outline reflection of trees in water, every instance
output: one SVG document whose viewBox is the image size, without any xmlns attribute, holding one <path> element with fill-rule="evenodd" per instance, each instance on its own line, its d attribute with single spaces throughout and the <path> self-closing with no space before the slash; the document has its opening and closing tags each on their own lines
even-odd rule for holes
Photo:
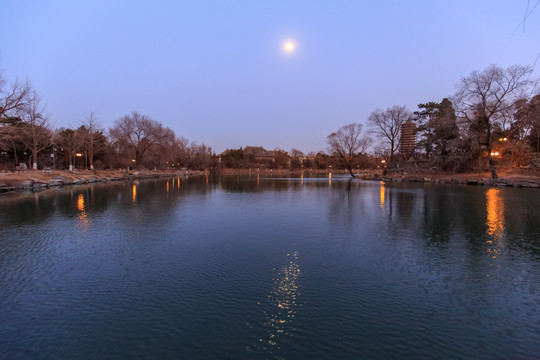
<svg viewBox="0 0 540 360">
<path fill-rule="evenodd" d="M 288 178 L 268 177 L 259 175 L 245 176 L 236 176 L 230 175 L 217 178 L 220 188 L 226 191 L 235 192 L 259 192 L 272 191 L 277 192 L 291 190 L 299 190 L 304 188 L 311 189 L 318 188 L 325 189 L 337 187 L 338 188 L 343 188 L 348 186 L 350 177 L 332 177 L 330 182 L 328 177 L 322 177 L 312 178 L 306 177 L 301 174 L 296 178 Z"/>
<path fill-rule="evenodd" d="M 363 224 L 363 219 L 370 215 L 372 211 L 370 204 L 371 197 L 367 196 L 373 188 L 373 184 L 369 184 L 354 180 L 350 180 L 345 182 L 333 182 L 332 187 L 332 191 L 328 193 L 328 215 L 331 224 L 337 228 L 332 230 L 332 233 L 344 231 L 350 234 L 356 229 Z"/>
<path fill-rule="evenodd" d="M 37 223 L 45 220 L 54 214 L 55 210 L 54 201 L 54 194 L 51 194 L 44 196 L 39 193 L 26 193 L 22 194 L 13 194 L 16 196 L 9 196 L 4 198 L 0 198 L 0 227 L 16 226 L 31 223 Z"/>
<path fill-rule="evenodd" d="M 503 235 L 507 246 L 509 241 L 513 241 L 515 246 L 524 247 L 540 255 L 539 247 L 526 239 L 534 239 L 534 234 L 540 234 L 540 225 L 534 199 L 539 200 L 539 195 L 526 189 L 487 189 L 475 187 L 398 183 L 370 183 L 353 181 L 350 187 L 346 182 L 334 182 L 329 192 L 325 193 L 328 206 L 329 222 L 333 228 L 330 233 L 336 234 L 344 231 L 350 234 L 363 231 L 364 222 L 378 222 L 380 226 L 378 230 L 385 232 L 394 240 L 419 242 L 427 246 L 447 246 L 451 243 L 465 239 L 467 243 L 467 248 L 478 254 L 486 253 L 486 237 L 502 239 Z M 513 200 L 513 206 L 505 205 L 509 200 Z M 533 197 L 523 196 L 523 191 L 529 193 Z"/>
<path fill-rule="evenodd" d="M 524 189 L 510 189 L 467 187 L 463 186 L 419 185 L 389 183 L 385 185 L 384 208 L 387 230 L 396 240 L 408 233 L 423 240 L 426 245 L 446 246 L 463 238 L 467 241 L 467 249 L 471 250 L 471 254 L 484 254 L 488 251 L 493 253 L 500 252 L 503 241 L 505 247 L 511 244 L 517 247 L 525 248 L 540 255 L 539 247 L 534 245 L 535 234 L 540 234 L 539 212 L 535 204 L 540 200 L 540 194 Z"/>
<path fill-rule="evenodd" d="M 540 204 L 540 192 L 536 189 L 514 189 L 502 188 L 499 193 L 502 202 L 504 225 L 504 234 L 506 246 L 524 249 L 533 254 L 540 260 L 540 207 L 537 205 Z M 522 241 L 525 239 L 532 239 L 528 241 Z M 526 191 L 526 195 L 522 194 Z"/>
<path fill-rule="evenodd" d="M 504 209 L 504 231 L 502 235 L 506 237 L 506 245 L 526 248 L 539 255 L 540 247 L 533 242 L 519 240 L 536 238 L 530 234 L 540 235 L 537 205 L 540 195 L 529 189 L 485 189 L 476 187 L 431 185 L 427 184 L 385 183 L 356 181 L 349 182 L 347 178 L 333 177 L 331 186 L 326 178 L 265 178 L 254 176 L 223 176 L 195 177 L 185 180 L 178 178 L 141 180 L 134 182 L 117 182 L 50 189 L 34 193 L 14 193 L 0 198 L 0 225 L 5 227 L 41 222 L 58 213 L 77 218 L 81 213 L 79 207 L 82 199 L 84 203 L 84 213 L 91 222 L 94 214 L 105 211 L 112 206 L 124 209 L 137 209 L 139 216 L 149 217 L 174 211 L 187 195 L 205 196 L 219 190 L 235 192 L 258 192 L 309 191 L 311 196 L 321 199 L 316 201 L 328 209 L 329 223 L 336 227 L 333 231 L 362 231 L 363 224 L 376 218 L 380 223 L 380 230 L 387 232 L 394 238 L 398 238 L 406 232 L 419 233 L 426 244 L 445 244 L 459 237 L 467 239 L 470 249 L 485 252 L 486 238 L 500 233 L 502 229 L 497 227 L 497 208 Z M 131 216 L 114 210 L 115 216 Z"/>
<path fill-rule="evenodd" d="M 279 180 L 270 179 L 255 175 L 250 177 L 246 176 L 224 176 L 219 179 L 221 189 L 231 192 L 256 192 L 273 191 L 277 192 L 301 187 L 300 182 L 296 180 L 278 179 Z"/>
<path fill-rule="evenodd" d="M 463 210 L 461 202 L 462 198 L 457 196 L 453 196 L 447 192 L 440 189 L 427 187 L 423 195 L 423 201 L 421 205 L 421 215 L 420 224 L 422 236 L 425 240 L 427 244 L 441 246 L 445 246 L 452 240 L 454 232 L 459 231 L 456 224 L 462 216 L 460 214 Z"/>
<path fill-rule="evenodd" d="M 422 210 L 420 206 L 423 194 L 423 189 L 405 187 L 401 184 L 385 183 L 379 190 L 379 205 L 383 210 L 383 221 L 387 221 L 387 229 L 385 229 L 383 225 L 381 230 L 386 230 L 393 236 L 398 236 L 402 235 L 406 232 L 415 231 L 419 225 L 421 220 Z M 384 195 L 384 203 L 381 199 Z M 374 209 L 377 205 L 373 204 Z M 383 195 L 380 194 L 384 191 Z"/>
<path fill-rule="evenodd" d="M 127 183 L 117 189 L 116 193 L 110 195 L 114 200 L 115 206 L 110 210 L 111 215 L 120 218 L 124 223 L 137 222 L 144 222 L 151 225 L 159 218 L 164 218 L 175 216 L 173 213 L 182 205 L 186 196 L 196 196 L 202 201 L 206 196 L 216 189 L 217 185 L 211 182 L 207 183 L 204 177 L 197 177 L 188 179 L 184 179 L 177 177 L 172 178 L 150 179 L 136 181 Z"/>
<path fill-rule="evenodd" d="M 81 213 L 87 224 L 95 213 L 104 212 L 114 204 L 123 209 L 143 206 L 147 212 L 161 212 L 174 209 L 183 196 L 190 194 L 204 195 L 218 186 L 212 182 L 206 183 L 204 178 L 197 178 L 181 181 L 179 177 L 173 179 L 157 179 L 141 180 L 133 182 L 128 181 L 82 185 L 51 189 L 38 192 L 30 192 L 11 194 L 0 199 L 0 223 L 4 226 L 13 226 L 44 221 L 57 212 L 66 216 L 80 219 Z M 170 184 L 169 191 L 164 191 L 166 184 Z M 184 186 L 179 186 L 182 181 Z"/>
</svg>

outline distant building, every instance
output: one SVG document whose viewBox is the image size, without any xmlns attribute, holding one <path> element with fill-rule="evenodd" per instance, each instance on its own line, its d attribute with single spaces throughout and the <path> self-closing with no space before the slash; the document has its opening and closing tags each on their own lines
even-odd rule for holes
<svg viewBox="0 0 540 360">
<path fill-rule="evenodd" d="M 411 120 L 407 120 L 401 127 L 400 144 L 400 153 L 403 154 L 411 155 L 414 153 L 416 141 L 416 125 Z"/>
<path fill-rule="evenodd" d="M 246 156 L 252 156 L 254 161 L 273 161 L 274 159 L 274 151 L 269 151 L 265 149 L 261 146 L 258 147 L 254 146 L 247 146 L 243 149 L 245 157 Z"/>
<path fill-rule="evenodd" d="M 236 159 L 231 163 L 230 161 L 228 166 L 235 167 L 242 167 L 246 168 L 251 167 L 267 167 L 275 165 L 275 159 L 276 151 L 267 150 L 260 146 L 245 146 L 247 147 L 236 149 L 228 149 L 221 153 L 219 157 L 219 161 L 221 162 L 223 157 L 227 157 L 232 153 L 240 151 L 240 153 L 235 155 Z"/>
</svg>

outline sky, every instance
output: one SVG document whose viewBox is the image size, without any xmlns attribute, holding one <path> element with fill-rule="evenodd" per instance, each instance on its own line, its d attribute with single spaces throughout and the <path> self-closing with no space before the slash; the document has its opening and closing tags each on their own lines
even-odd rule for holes
<svg viewBox="0 0 540 360">
<path fill-rule="evenodd" d="M 3 2 L 0 37 L 0 68 L 7 79 L 29 79 L 40 95 L 54 127 L 77 127 L 93 111 L 104 129 L 108 129 L 121 117 L 135 111 L 145 114 L 189 140 L 209 145 L 216 153 L 249 145 L 290 151 L 293 147 L 305 152 L 327 150 L 326 137 L 344 125 L 355 122 L 365 124 L 371 111 L 404 104 L 413 112 L 419 103 L 441 100 L 454 94 L 460 78 L 494 63 L 504 68 L 515 64 L 535 66 L 534 76 L 538 77 L 540 64 L 535 62 L 540 52 L 540 4 L 524 22 L 527 5 L 531 10 L 538 0 L 342 1 L 203 1 L 83 1 L 18 0 Z M 284 51 L 283 44 L 289 40 L 296 44 L 293 52 Z"/>
</svg>

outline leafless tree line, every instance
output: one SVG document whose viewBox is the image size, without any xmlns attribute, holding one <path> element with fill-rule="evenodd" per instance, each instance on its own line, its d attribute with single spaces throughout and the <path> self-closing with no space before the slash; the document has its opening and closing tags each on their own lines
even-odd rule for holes
<svg viewBox="0 0 540 360">
<path fill-rule="evenodd" d="M 404 106 L 395 105 L 384 110 L 376 108 L 367 119 L 368 131 L 364 131 L 361 124 L 355 123 L 344 126 L 327 137 L 329 156 L 321 152 L 312 156 L 300 156 L 298 150 L 291 152 L 292 156 L 283 151 L 275 151 L 275 167 L 305 167 L 321 168 L 333 164 L 349 170 L 353 177 L 353 169 L 365 164 L 368 149 L 391 165 L 404 158 L 400 153 L 401 129 L 406 120 L 414 121 L 417 128 L 417 140 L 414 158 L 432 169 L 455 172 L 490 168 L 493 178 L 497 177 L 496 165 L 506 159 L 520 167 L 531 153 L 540 151 L 540 94 L 530 96 L 535 93 L 531 67 L 525 66 L 512 66 L 505 69 L 491 65 L 481 71 L 475 71 L 460 80 L 455 94 L 439 102 L 430 102 L 418 105 L 418 110 L 413 113 Z M 9 82 L 0 74 L 0 162 L 12 164 L 27 163 L 33 168 L 51 166 L 66 168 L 80 167 L 95 168 L 159 168 L 180 167 L 203 169 L 220 165 L 208 145 L 192 143 L 146 115 L 134 112 L 118 119 L 108 131 L 101 127 L 94 112 L 84 117 L 77 128 L 62 128 L 53 130 L 40 98 L 29 82 L 17 80 Z M 252 163 L 243 154 L 232 151 L 227 162 L 234 167 Z"/>
<path fill-rule="evenodd" d="M 418 105 L 418 111 L 411 112 L 404 106 L 392 106 L 385 110 L 377 109 L 371 113 L 367 120 L 370 130 L 365 135 L 360 136 L 361 124 L 351 124 L 341 128 L 337 133 L 330 134 L 327 139 L 331 153 L 342 157 L 346 162 L 361 150 L 365 152 L 365 144 L 370 142 L 370 134 L 376 138 L 374 152 L 391 166 L 396 164 L 396 160 L 410 159 L 421 160 L 430 169 L 442 171 L 477 171 L 489 168 L 493 179 L 498 178 L 496 164 L 509 163 L 515 166 L 521 166 L 533 152 L 540 152 L 540 94 L 530 97 L 535 92 L 531 66 L 516 65 L 505 68 L 491 65 L 481 71 L 475 71 L 460 80 L 455 94 L 439 102 L 430 102 Z M 407 120 L 415 123 L 417 131 L 416 151 L 412 154 L 399 154 L 401 130 Z M 347 153 L 344 148 L 356 149 L 352 152 Z"/>
<path fill-rule="evenodd" d="M 50 145 L 50 141 L 51 135 L 48 116 L 45 113 L 45 107 L 41 104 L 41 100 L 38 94 L 32 87 L 29 81 L 22 81 L 17 79 L 10 84 L 0 72 L 0 150 L 13 149 L 16 160 L 20 156 L 17 152 L 17 145 L 21 145 L 26 150 L 30 152 L 32 167 L 37 170 L 37 159 L 40 151 L 46 148 Z"/>
<path fill-rule="evenodd" d="M 188 167 L 194 169 L 204 169 L 212 166 L 212 149 L 204 144 L 190 143 L 187 139 L 178 136 L 170 129 L 146 115 L 134 112 L 117 120 L 109 131 L 102 128 L 95 113 L 91 113 L 81 119 L 79 127 L 53 129 L 40 97 L 29 82 L 17 79 L 10 83 L 0 74 L 0 165 L 9 168 L 22 164 L 37 170 L 38 166 L 70 169 L 81 168 L 95 169 L 96 164 L 101 168 L 147 168 L 160 169 L 172 167 Z"/>
</svg>

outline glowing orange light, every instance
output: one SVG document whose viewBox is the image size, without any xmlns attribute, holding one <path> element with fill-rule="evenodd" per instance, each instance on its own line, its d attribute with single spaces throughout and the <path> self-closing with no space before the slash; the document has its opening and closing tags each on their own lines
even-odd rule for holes
<svg viewBox="0 0 540 360">
<path fill-rule="evenodd" d="M 497 235 L 504 231 L 504 204 L 502 199 L 500 196 L 500 189 L 491 188 L 486 192 L 487 206 L 486 204 L 487 215 L 487 219 L 486 224 L 488 228 L 487 233 L 490 235 Z"/>
<path fill-rule="evenodd" d="M 385 196 L 385 184 L 382 180 L 381 182 L 380 193 L 380 207 L 383 208 L 384 208 Z"/>
<path fill-rule="evenodd" d="M 77 208 L 80 212 L 79 216 L 78 217 L 79 221 L 78 225 L 81 229 L 85 230 L 89 227 L 90 221 L 86 213 L 85 208 L 85 202 L 83 194 L 79 194 L 77 200 Z"/>
<path fill-rule="evenodd" d="M 77 209 L 82 212 L 86 211 L 85 210 L 85 203 L 83 194 L 79 194 L 77 200 Z"/>
<path fill-rule="evenodd" d="M 497 258 L 501 251 L 504 245 L 503 243 L 505 226 L 504 211 L 504 202 L 500 195 L 501 189 L 490 188 L 486 193 L 486 205 L 487 219 L 486 217 L 487 234 L 493 237 L 486 241 L 490 245 L 487 251 L 492 258 Z"/>
</svg>

